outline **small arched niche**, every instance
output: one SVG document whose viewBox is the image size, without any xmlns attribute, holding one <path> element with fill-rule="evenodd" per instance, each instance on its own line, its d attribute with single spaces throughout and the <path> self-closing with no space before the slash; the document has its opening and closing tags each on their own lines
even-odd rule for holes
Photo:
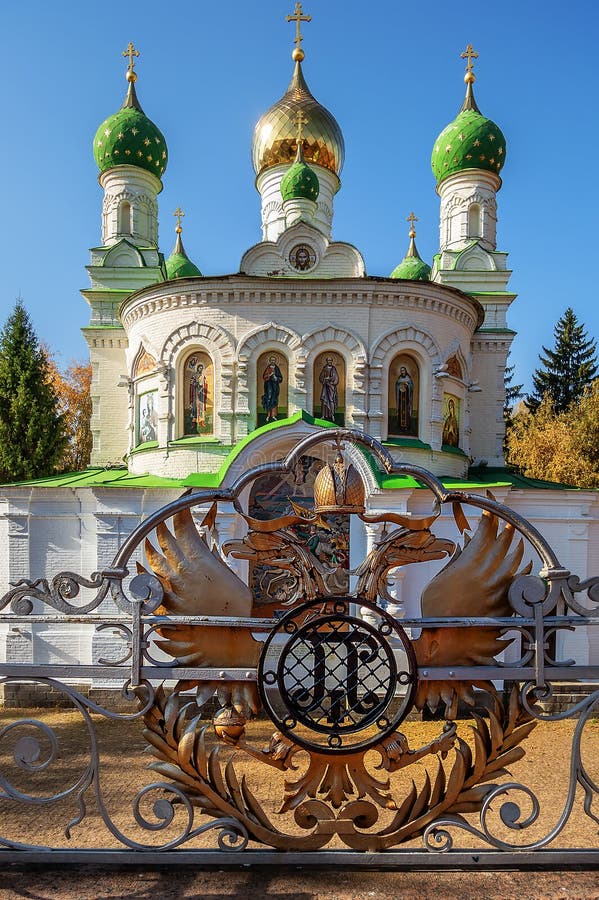
<svg viewBox="0 0 599 900">
<path fill-rule="evenodd" d="M 257 362 L 256 374 L 257 384 L 256 396 L 257 400 L 256 421 L 258 427 L 279 419 L 286 418 L 288 414 L 288 389 L 289 367 L 287 358 L 282 354 L 272 350 L 261 354 Z"/>
<path fill-rule="evenodd" d="M 132 374 L 134 379 L 150 373 L 154 371 L 156 367 L 156 359 L 146 350 L 142 344 L 140 347 L 135 359 Z"/>
<path fill-rule="evenodd" d="M 345 425 L 345 410 L 346 376 L 345 361 L 341 355 L 337 352 L 325 350 L 315 358 L 313 369 L 313 415 L 317 418 L 323 419 L 341 426 Z"/>
<path fill-rule="evenodd" d="M 443 446 L 458 448 L 460 445 L 460 431 L 461 403 L 460 399 L 454 395 L 443 393 L 443 406 L 442 411 L 443 421 L 442 442 Z"/>
<path fill-rule="evenodd" d="M 182 392 L 180 405 L 182 426 L 180 430 L 182 436 L 195 436 L 210 435 L 214 433 L 214 364 L 208 353 L 200 350 L 195 350 L 186 354 L 183 361 L 180 381 Z"/>
<path fill-rule="evenodd" d="M 128 200 L 124 200 L 119 204 L 118 215 L 118 232 L 121 234 L 125 234 L 129 235 L 132 233 L 131 220 L 131 205 Z"/>
<path fill-rule="evenodd" d="M 470 205 L 468 212 L 468 236 L 471 238 L 478 238 L 482 235 L 481 228 L 481 207 L 477 202 Z"/>
<path fill-rule="evenodd" d="M 448 374 L 458 379 L 462 380 L 463 376 L 462 369 L 459 360 L 455 354 L 447 359 L 447 370 Z"/>
<path fill-rule="evenodd" d="M 420 376 L 418 364 L 413 357 L 405 353 L 401 353 L 393 358 L 389 368 L 388 401 L 388 436 L 393 437 L 418 437 L 419 431 L 419 402 Z"/>
</svg>

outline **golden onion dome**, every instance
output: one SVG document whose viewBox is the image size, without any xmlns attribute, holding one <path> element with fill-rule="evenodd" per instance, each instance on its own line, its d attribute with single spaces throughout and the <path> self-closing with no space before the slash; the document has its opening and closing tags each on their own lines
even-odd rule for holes
<svg viewBox="0 0 599 900">
<path fill-rule="evenodd" d="M 252 143 L 252 158 L 255 171 L 258 175 L 265 169 L 278 164 L 291 165 L 296 157 L 297 147 L 297 126 L 295 120 L 300 109 L 304 113 L 307 121 L 303 128 L 303 154 L 306 162 L 324 167 L 339 175 L 344 162 L 344 142 L 340 127 L 332 114 L 313 97 L 304 79 L 300 59 L 296 58 L 294 73 L 288 88 L 283 97 L 262 115 L 255 128 Z"/>
</svg>

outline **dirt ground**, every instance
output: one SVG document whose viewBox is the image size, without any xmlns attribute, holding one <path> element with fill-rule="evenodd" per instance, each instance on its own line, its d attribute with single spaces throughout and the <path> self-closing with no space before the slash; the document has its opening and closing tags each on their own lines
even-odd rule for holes
<svg viewBox="0 0 599 900">
<path fill-rule="evenodd" d="M 374 898 L 456 900 L 552 898 L 599 900 L 599 871 L 575 872 L 392 872 L 367 869 L 314 871 L 286 868 L 202 870 L 199 866 L 101 868 L 97 866 L 21 866 L 5 864 L 0 872 L 0 898 L 30 898 L 34 900 L 95 900 L 124 897 L 152 900 L 219 897 L 310 900 Z M 153 836 L 134 827 L 131 803 L 138 791 L 157 777 L 146 769 L 148 761 L 140 722 L 115 722 L 100 718 L 96 722 L 102 787 L 110 815 L 122 832 L 144 841 Z M 78 814 L 76 802 L 26 805 L 0 799 L 0 832 L 9 839 L 59 848 L 102 846 L 109 849 L 122 846 L 106 827 L 88 790 L 86 817 L 73 828 L 70 841 L 64 836 L 64 825 Z M 525 843 L 550 831 L 563 809 L 567 790 L 569 755 L 575 721 L 539 725 L 528 738 L 526 757 L 512 767 L 512 778 L 530 786 L 539 798 L 542 814 L 539 822 L 526 831 Z M 73 783 L 88 763 L 90 742 L 77 714 L 70 711 L 38 710 L 27 713 L 54 729 L 59 743 L 58 761 L 37 775 L 36 797 L 44 797 Z M 584 812 L 582 792 L 577 798 L 570 821 L 551 848 L 580 846 L 599 850 L 599 826 Z M 582 746 L 583 759 L 591 777 L 599 782 L 599 721 L 588 722 Z M 10 729 L 0 749 L 0 776 L 11 777 L 20 789 L 32 791 L 30 781 L 19 782 L 12 757 L 18 729 Z M 271 814 L 280 804 L 280 781 L 271 782 L 249 768 L 247 773 L 255 779 L 251 787 Z M 402 725 L 412 747 L 426 742 L 439 733 L 439 723 L 414 723 Z M 266 744 L 272 726 L 255 722 L 253 736 L 258 747 Z M 476 838 L 455 834 L 457 846 L 476 848 Z M 18 714 L 3 712 L 1 722 L 4 727 L 25 716 L 21 709 Z M 216 846 L 213 832 L 193 846 Z M 465 737 L 468 732 L 468 722 L 459 725 Z M 420 837 L 409 846 L 422 849 Z M 156 844 L 164 841 L 164 832 L 158 833 Z M 31 752 L 31 743 L 24 742 L 25 753 Z M 26 736 L 30 739 L 34 729 L 29 726 Z M 598 796 L 592 808 L 597 815 Z"/>
<path fill-rule="evenodd" d="M 415 873 L 368 871 L 314 871 L 279 869 L 240 871 L 200 871 L 195 868 L 104 870 L 87 867 L 75 870 L 61 868 L 21 869 L 9 867 L 1 872 L 0 899 L 25 898 L 32 900 L 115 900 L 120 897 L 135 900 L 214 900 L 226 897 L 236 900 L 371 900 L 497 900 L 597 900 L 599 896 L 599 872 Z"/>
</svg>

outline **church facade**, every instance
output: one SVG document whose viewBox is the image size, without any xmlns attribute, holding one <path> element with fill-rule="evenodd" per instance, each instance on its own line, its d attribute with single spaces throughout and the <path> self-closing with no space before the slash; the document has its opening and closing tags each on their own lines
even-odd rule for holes
<svg viewBox="0 0 599 900">
<path fill-rule="evenodd" d="M 395 460 L 426 468 L 447 484 L 492 493 L 534 523 L 556 549 L 565 567 L 583 576 L 598 567 L 592 552 L 599 537 L 599 501 L 596 493 L 529 481 L 504 469 L 504 370 L 513 334 L 506 321 L 511 301 L 506 253 L 497 246 L 497 202 L 507 145 L 500 127 L 480 112 L 474 96 L 473 49 L 466 48 L 466 93 L 459 114 L 441 131 L 432 151 L 432 167 L 440 202 L 440 246 L 430 266 L 417 254 L 414 213 L 409 216 L 408 252 L 388 277 L 367 273 L 359 249 L 333 237 L 334 203 L 344 159 L 343 134 L 334 116 L 314 98 L 304 76 L 300 8 L 288 91 L 258 120 L 251 145 L 259 198 L 263 239 L 244 253 L 237 274 L 205 278 L 184 249 L 181 210 L 177 210 L 176 246 L 166 259 L 158 244 L 158 199 L 167 170 L 168 148 L 160 129 L 144 113 L 137 92 L 136 49 L 128 45 L 127 93 L 122 107 L 101 124 L 92 144 L 103 192 L 100 245 L 91 249 L 90 287 L 82 292 L 91 312 L 85 332 L 91 358 L 94 446 L 91 467 L 84 472 L 1 488 L 0 551 L 5 562 L 1 592 L 21 578 L 48 578 L 65 569 L 86 574 L 108 567 L 120 544 L 145 516 L 185 490 L 226 487 L 251 466 L 283 458 L 300 439 L 316 430 L 344 426 L 367 432 L 382 443 Z M 0 636 L 0 652 L 6 660 L 90 660 L 113 654 L 120 637 L 85 626 L 57 632 L 40 623 L 7 630 Z M 432 496 L 414 478 L 389 477 L 359 448 L 347 448 L 367 488 L 367 509 L 424 515 Z M 376 525 L 357 524 L 350 534 L 339 521 L 334 536 L 312 534 L 306 538 L 328 564 L 338 565 L 351 587 L 353 571 L 380 535 Z M 242 500 L 248 510 L 282 509 L 287 499 L 309 500 L 313 479 L 327 453 L 307 460 L 293 479 L 247 491 Z M 393 588 L 395 615 L 417 614 L 420 586 L 434 571 L 427 565 L 397 570 Z M 239 522 L 232 509 L 217 522 L 221 542 L 238 536 Z M 599 660 L 599 645 L 562 648 L 582 662 Z M 449 514 L 439 520 L 448 537 L 456 532 Z"/>
</svg>

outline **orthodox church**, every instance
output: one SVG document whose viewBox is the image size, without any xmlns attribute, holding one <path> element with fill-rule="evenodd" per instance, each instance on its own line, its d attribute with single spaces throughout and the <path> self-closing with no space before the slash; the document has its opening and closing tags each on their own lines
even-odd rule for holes
<svg viewBox="0 0 599 900">
<path fill-rule="evenodd" d="M 1 592 L 21 578 L 48 578 L 65 569 L 85 574 L 108 568 L 119 546 L 146 515 L 187 490 L 227 487 L 252 466 L 284 457 L 307 434 L 340 426 L 356 428 L 380 440 L 395 460 L 424 467 L 450 486 L 492 493 L 535 524 L 552 544 L 566 567 L 583 577 L 597 567 L 591 551 L 599 536 L 599 501 L 597 493 L 537 482 L 511 474 L 504 468 L 504 370 L 513 336 L 505 318 L 513 300 L 506 252 L 497 245 L 497 203 L 507 144 L 500 127 L 479 109 L 474 93 L 476 53 L 469 44 L 465 52 L 465 95 L 458 113 L 441 131 L 432 149 L 431 165 L 439 200 L 439 248 L 430 265 L 420 257 L 416 245 L 416 215 L 410 213 L 406 257 L 390 261 L 389 274 L 367 273 L 360 249 L 334 235 L 334 205 L 344 160 L 343 131 L 331 112 L 319 103 L 305 79 L 301 26 L 307 19 L 298 3 L 291 19 L 296 30 L 289 87 L 256 123 L 251 143 L 263 238 L 242 255 L 237 273 L 205 278 L 183 244 L 182 209 L 177 210 L 176 240 L 170 256 L 161 251 L 158 238 L 158 198 L 169 171 L 166 137 L 143 110 L 152 103 L 137 86 L 137 50 L 129 43 L 126 94 L 121 107 L 100 124 L 92 144 L 102 192 L 100 244 L 90 249 L 89 287 L 81 292 L 91 311 L 85 331 L 92 367 L 92 466 L 83 472 L 0 488 L 0 551 L 5 562 Z M 0 653 L 8 660 L 97 660 L 120 637 L 85 626 L 58 634 L 41 623 L 0 633 Z M 366 452 L 350 446 L 347 451 L 366 488 L 368 510 L 421 515 L 431 508 L 431 495 L 415 478 L 386 475 Z M 313 527 L 306 537 L 310 549 L 339 570 L 339 583 L 351 586 L 352 573 L 380 535 L 378 525 L 340 520 L 325 535 Z M 306 456 L 293 477 L 257 483 L 242 496 L 242 504 L 258 516 L 282 510 L 291 498 L 305 503 L 324 458 Z M 435 563 L 398 570 L 392 590 L 395 615 L 416 614 L 421 580 L 431 578 Z M 232 507 L 217 522 L 220 541 L 238 537 L 239 520 Z M 285 583 L 265 584 L 257 571 L 254 584 L 275 603 L 285 592 Z M 575 647 L 578 661 L 598 662 L 599 645 Z M 441 533 L 454 536 L 457 527 L 449 514 L 438 519 Z M 439 110 L 440 127 L 452 113 Z"/>
</svg>

